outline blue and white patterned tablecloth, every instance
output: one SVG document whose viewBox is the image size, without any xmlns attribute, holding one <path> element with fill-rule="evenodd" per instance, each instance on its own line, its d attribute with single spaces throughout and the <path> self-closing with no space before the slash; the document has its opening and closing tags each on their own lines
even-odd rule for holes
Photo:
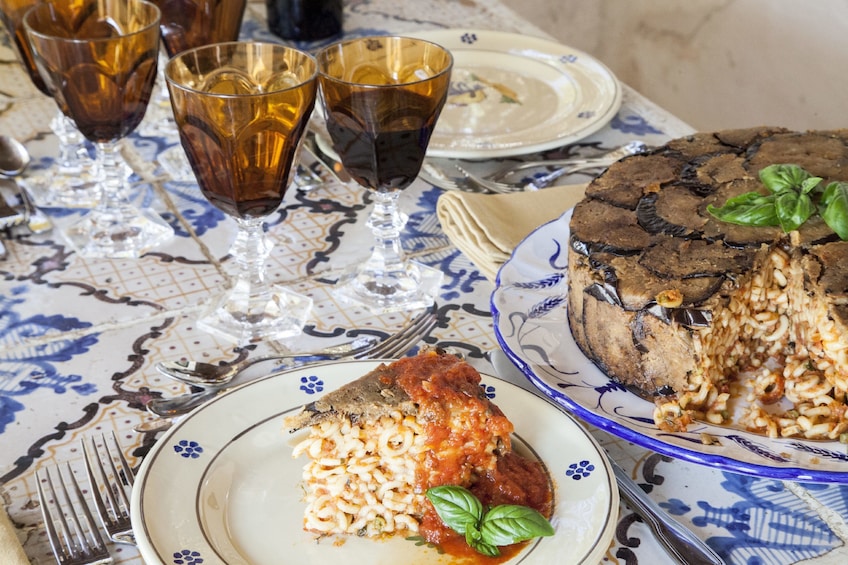
<svg viewBox="0 0 848 565">
<path fill-rule="evenodd" d="M 148 418 L 143 405 L 150 398 L 186 392 L 187 388 L 158 375 L 155 362 L 184 356 L 214 362 L 260 354 L 283 347 L 298 349 L 339 341 L 359 330 L 386 336 L 406 321 L 403 313 L 376 317 L 356 308 L 340 308 L 330 293 L 333 280 L 367 255 L 371 236 L 364 223 L 370 205 L 363 190 L 335 182 L 325 173 L 326 185 L 310 192 L 290 191 L 280 209 L 268 219 L 269 233 L 276 245 L 269 260 L 269 278 L 312 296 L 316 306 L 303 336 L 284 344 L 267 343 L 240 350 L 197 329 L 193 323 L 203 304 L 227 281 L 229 246 L 235 231 L 233 223 L 205 202 L 194 183 L 172 181 L 158 163 L 156 156 L 179 141 L 155 135 L 156 115 L 152 110 L 138 131 L 125 143 L 124 152 L 134 169 L 134 199 L 161 212 L 177 231 L 175 240 L 137 260 L 84 260 L 69 251 L 56 231 L 39 237 L 17 231 L 4 240 L 9 256 L 0 262 L 0 495 L 33 563 L 52 564 L 35 493 L 34 470 L 59 460 L 80 468 L 79 439 L 93 432 L 115 430 L 133 464 L 137 464 L 156 442 L 155 434 L 135 434 L 131 428 Z M 730 563 L 763 564 L 846 562 L 848 486 L 789 483 L 721 472 L 652 453 L 596 430 L 591 432 L 664 508 L 693 529 Z M 446 278 L 439 302 L 439 324 L 424 342 L 457 348 L 481 371 L 492 373 L 487 353 L 497 348 L 488 304 L 493 287 L 442 233 L 434 211 L 440 190 L 419 181 L 402 194 L 401 207 L 411 215 L 404 237 L 405 248 L 419 260 L 443 270 Z M 346 3 L 345 28 L 348 34 L 395 33 L 462 26 L 543 35 L 540 31 L 493 0 L 399 2 L 391 0 L 352 0 Z M 4 37 L 0 49 L 0 132 L 22 139 L 36 158 L 31 170 L 47 167 L 55 152 L 55 142 L 47 127 L 56 105 L 33 88 Z M 689 127 L 625 86 L 622 108 L 608 126 L 580 143 L 609 147 L 637 138 L 654 145 L 690 132 Z M 669 562 L 648 529 L 622 504 L 614 542 L 604 557 L 604 563 L 652 564 Z M 264 27 L 264 2 L 249 3 L 242 38 L 277 41 Z M 117 563 L 142 563 L 130 546 L 111 546 Z M 52 209 L 48 213 L 59 226 L 74 219 L 79 211 Z"/>
</svg>

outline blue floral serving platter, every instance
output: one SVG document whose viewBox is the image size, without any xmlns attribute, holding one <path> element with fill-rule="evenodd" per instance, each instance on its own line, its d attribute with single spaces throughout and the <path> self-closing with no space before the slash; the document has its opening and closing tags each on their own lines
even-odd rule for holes
<svg viewBox="0 0 848 565">
<path fill-rule="evenodd" d="M 848 446 L 839 442 L 811 441 L 794 438 L 773 439 L 738 428 L 695 423 L 684 433 L 670 433 L 659 430 L 653 422 L 653 403 L 639 397 L 608 377 L 581 352 L 571 334 L 567 319 L 567 256 L 571 210 L 559 218 L 538 228 L 516 247 L 511 257 L 500 269 L 491 301 L 496 337 L 507 354 L 531 382 L 551 399 L 591 424 L 634 443 L 663 454 L 724 470 L 777 479 L 834 483 L 848 483 Z"/>
<path fill-rule="evenodd" d="M 374 369 L 379 361 L 353 361 L 312 366 L 272 375 L 244 385 L 218 397 L 186 417 L 162 437 L 144 460 L 133 489 L 132 522 L 141 554 L 147 564 L 208 565 L 220 563 L 261 565 L 281 563 L 316 564 L 357 562 L 371 565 L 404 563 L 449 564 L 449 558 L 421 540 L 398 536 L 377 541 L 350 536 L 321 538 L 303 530 L 302 490 L 299 484 L 305 459 L 292 459 L 293 438 L 283 428 L 283 418 L 324 394 Z M 554 486 L 554 536 L 534 540 L 507 563 L 548 564 L 600 563 L 612 540 L 619 506 L 618 492 L 604 451 L 580 425 L 555 404 L 505 381 L 485 375 L 480 386 L 514 423 L 513 447 L 524 455 L 539 458 L 547 468 Z"/>
</svg>

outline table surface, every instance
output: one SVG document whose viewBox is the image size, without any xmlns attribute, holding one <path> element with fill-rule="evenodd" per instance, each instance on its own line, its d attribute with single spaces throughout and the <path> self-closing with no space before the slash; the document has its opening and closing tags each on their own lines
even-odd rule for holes
<svg viewBox="0 0 848 565">
<path fill-rule="evenodd" d="M 57 230 L 39 237 L 17 230 L 3 241 L 9 252 L 0 269 L 0 495 L 33 563 L 53 564 L 38 508 L 34 479 L 35 470 L 62 460 L 81 471 L 80 438 L 114 429 L 132 464 L 137 465 L 158 439 L 155 434 L 136 434 L 132 427 L 150 418 L 143 409 L 147 399 L 184 393 L 189 389 L 156 373 L 155 362 L 186 357 L 216 363 L 275 351 L 306 349 L 348 339 L 351 331 L 364 330 L 386 337 L 408 320 L 405 313 L 375 316 L 357 308 L 341 307 L 332 296 L 332 282 L 367 256 L 371 236 L 364 224 L 371 203 L 362 189 L 337 183 L 324 171 L 324 186 L 307 192 L 291 190 L 279 210 L 268 218 L 268 234 L 276 243 L 268 262 L 268 279 L 312 296 L 315 308 L 302 336 L 282 343 L 266 343 L 239 349 L 194 327 L 198 312 L 228 280 L 228 250 L 236 229 L 233 222 L 207 204 L 194 183 L 172 181 L 156 158 L 179 140 L 156 133 L 157 112 L 149 111 L 144 123 L 124 144 L 123 151 L 134 170 L 132 198 L 159 211 L 177 230 L 172 242 L 135 260 L 85 260 L 68 251 Z M 848 487 L 785 482 L 724 472 L 656 454 L 592 428 L 591 433 L 653 498 L 731 563 L 845 563 L 848 528 L 841 517 L 848 515 Z M 438 303 L 439 324 L 423 342 L 457 349 L 481 372 L 494 373 L 488 355 L 497 348 L 489 303 L 493 287 L 442 233 L 434 211 L 440 190 L 418 180 L 401 196 L 401 206 L 411 217 L 404 233 L 404 247 L 418 260 L 441 269 L 446 276 Z M 346 3 L 345 31 L 357 35 L 459 27 L 499 30 L 542 36 L 542 32 L 493 0 L 399 2 L 391 0 L 353 0 Z M 49 166 L 56 146 L 47 124 L 56 110 L 54 102 L 34 89 L 4 37 L 0 47 L 0 131 L 24 141 L 35 157 L 32 171 Z M 625 86 L 622 108 L 606 127 L 578 144 L 593 147 L 610 147 L 638 138 L 653 146 L 690 132 L 690 127 Z M 652 564 L 670 562 L 646 526 L 622 503 L 614 538 L 603 562 Z M 264 28 L 264 3 L 251 2 L 243 25 L 242 38 L 279 41 Z M 117 563 L 142 563 L 135 547 L 111 546 Z M 49 209 L 58 226 L 77 218 L 79 210 Z"/>
</svg>

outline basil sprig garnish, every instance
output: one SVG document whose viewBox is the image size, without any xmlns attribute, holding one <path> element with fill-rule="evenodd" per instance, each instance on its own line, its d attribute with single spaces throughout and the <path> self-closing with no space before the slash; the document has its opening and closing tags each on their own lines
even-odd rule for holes
<svg viewBox="0 0 848 565">
<path fill-rule="evenodd" d="M 493 557 L 500 555 L 499 546 L 511 545 L 537 537 L 554 535 L 554 530 L 548 520 L 533 508 L 517 505 L 499 505 L 486 510 L 474 494 L 463 487 L 448 485 L 428 489 L 426 494 L 442 521 L 449 527 L 465 537 L 467 544 L 479 553 Z"/>
<path fill-rule="evenodd" d="M 722 207 L 708 206 L 707 211 L 720 220 L 736 224 L 750 226 L 779 226 L 787 233 L 797 229 L 815 214 L 819 214 L 828 226 L 843 240 L 848 240 L 848 182 L 832 182 L 823 189 L 821 187 L 822 178 L 813 176 L 798 165 L 790 164 L 776 164 L 760 169 L 759 178 L 770 193 L 750 192 L 728 199 Z"/>
<path fill-rule="evenodd" d="M 833 182 L 827 186 L 821 198 L 820 203 L 824 208 L 821 215 L 826 224 L 843 240 L 848 240 L 848 183 L 844 182 Z"/>
</svg>

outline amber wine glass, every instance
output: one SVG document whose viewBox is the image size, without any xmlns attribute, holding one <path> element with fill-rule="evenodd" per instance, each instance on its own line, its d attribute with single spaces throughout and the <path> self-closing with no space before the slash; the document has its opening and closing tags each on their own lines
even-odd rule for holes
<svg viewBox="0 0 848 565">
<path fill-rule="evenodd" d="M 372 191 L 374 204 L 368 223 L 374 235 L 375 243 L 370 257 L 353 276 L 340 282 L 337 294 L 376 313 L 399 311 L 432 305 L 441 285 L 442 272 L 404 257 L 399 234 L 408 219 L 397 207 L 398 196 L 418 175 L 431 135 L 447 96 L 452 66 L 452 55 L 440 46 L 423 40 L 405 37 L 366 37 L 335 43 L 317 54 L 321 95 L 328 132 L 345 170 L 361 185 Z"/>
<path fill-rule="evenodd" d="M 24 24 L 41 75 L 62 111 L 75 122 L 81 133 L 95 145 L 100 195 L 96 207 L 65 231 L 66 238 L 83 257 L 138 257 L 146 251 L 163 243 L 173 236 L 173 229 L 150 209 L 140 210 L 129 203 L 124 161 L 120 153 L 119 141 L 133 132 L 143 118 L 151 93 L 156 73 L 159 38 L 159 9 L 147 0 L 83 0 L 72 2 L 38 4 L 24 15 Z"/>
<path fill-rule="evenodd" d="M 160 25 L 163 42 L 169 58 L 190 49 L 214 43 L 231 42 L 238 40 L 247 0 L 152 0 L 160 9 L 162 15 Z"/>
<path fill-rule="evenodd" d="M 165 74 L 181 142 L 202 193 L 213 205 L 235 219 L 239 229 L 230 253 L 240 268 L 231 287 L 199 321 L 199 326 L 210 332 L 242 344 L 269 338 L 279 339 L 299 335 L 312 307 L 312 299 L 270 284 L 265 280 L 265 261 L 272 247 L 263 230 L 263 219 L 279 207 L 288 188 L 292 165 L 315 102 L 317 87 L 317 66 L 312 55 L 283 45 L 255 42 L 231 42 L 205 46 L 185 51 L 172 58 L 166 66 Z"/>
<path fill-rule="evenodd" d="M 160 8 L 161 16 L 160 27 L 164 49 L 167 57 L 160 52 L 160 83 L 162 87 L 156 90 L 152 106 L 157 113 L 157 118 L 154 123 L 156 130 L 162 134 L 170 136 L 177 133 L 164 76 L 164 67 L 168 59 L 186 50 L 214 43 L 231 42 L 238 40 L 246 6 L 246 0 L 151 0 Z M 191 181 L 194 177 L 181 147 L 177 145 L 160 153 L 157 159 L 166 171 L 176 180 Z"/>
<path fill-rule="evenodd" d="M 58 139 L 58 154 L 51 166 L 37 172 L 28 174 L 26 180 L 39 204 L 46 207 L 91 207 L 96 201 L 96 184 L 90 173 L 92 162 L 86 151 L 85 140 L 72 121 L 57 108 L 56 114 L 51 120 L 49 126 Z M 45 95 L 52 96 L 40 75 L 23 26 L 23 15 L 34 5 L 43 0 L 0 0 L 0 15 L 20 61 L 35 86 Z"/>
</svg>

